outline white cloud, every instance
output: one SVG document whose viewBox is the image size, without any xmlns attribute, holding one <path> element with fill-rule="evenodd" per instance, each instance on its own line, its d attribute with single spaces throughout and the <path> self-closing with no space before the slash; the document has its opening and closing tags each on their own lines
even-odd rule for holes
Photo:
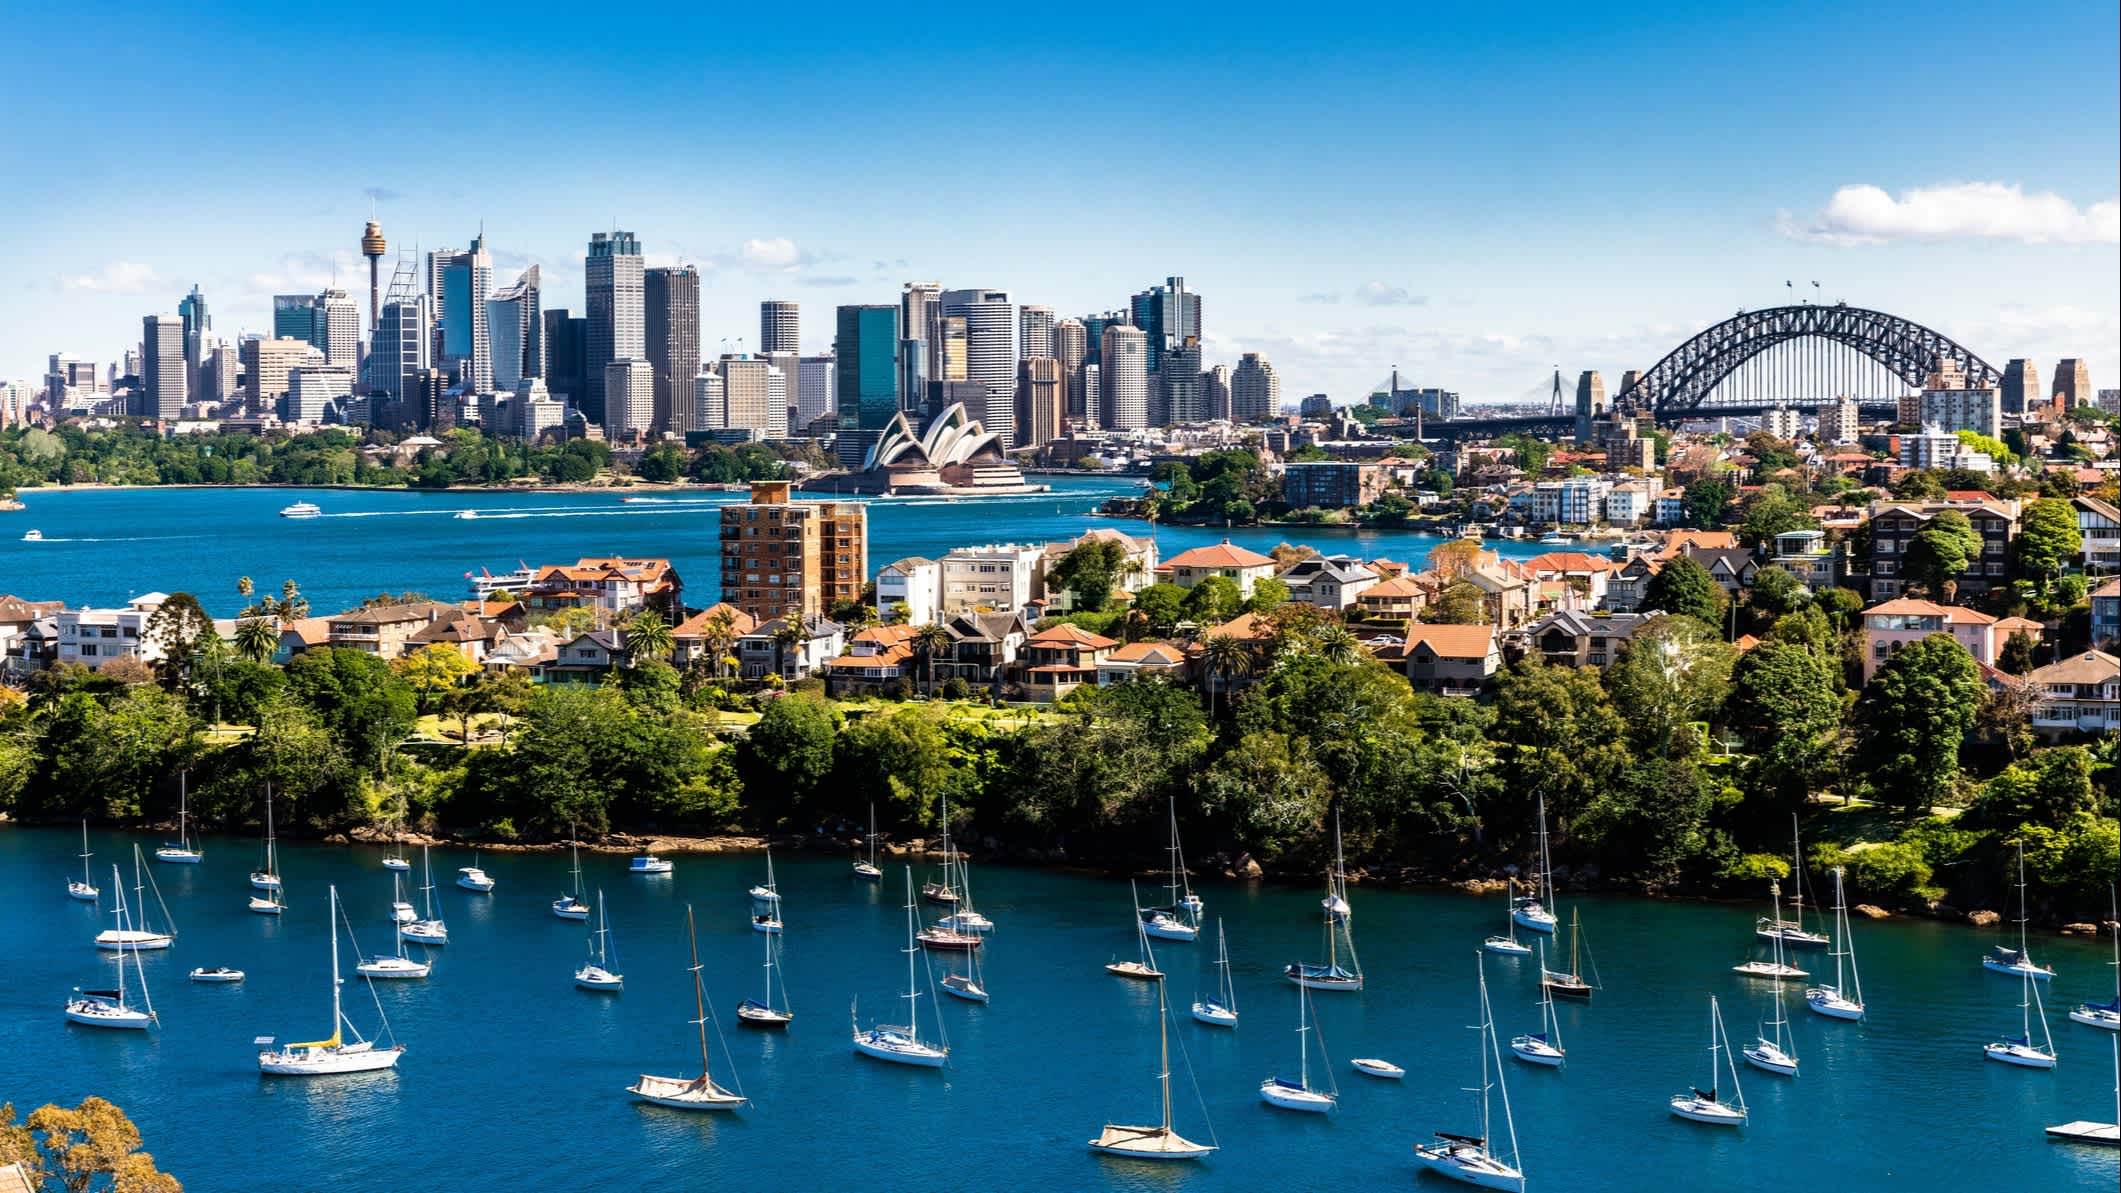
<svg viewBox="0 0 2121 1193">
<path fill-rule="evenodd" d="M 2051 191 L 2028 195 L 2019 185 L 1996 182 L 1968 182 L 1907 190 L 1898 199 L 1876 186 L 1865 184 L 1840 187 L 1821 210 L 1808 221 L 1796 221 L 1786 211 L 1777 215 L 1781 232 L 1795 239 L 1842 245 L 1867 244 L 1898 240 L 2002 239 L 2032 244 L 2121 243 L 2121 200 L 2109 199 L 2083 208 Z"/>
<path fill-rule="evenodd" d="M 1411 295 L 1405 288 L 1391 285 L 1378 280 L 1368 280 L 1354 287 L 1353 295 L 1356 301 L 1371 306 L 1425 306 L 1428 300 L 1425 296 Z"/>
<path fill-rule="evenodd" d="M 57 280 L 61 289 L 123 294 L 134 294 L 162 284 L 162 280 L 151 265 L 119 260 L 104 266 L 98 273 L 62 276 Z"/>
<path fill-rule="evenodd" d="M 746 239 L 738 254 L 738 261 L 747 268 L 763 271 L 785 271 L 801 267 L 807 259 L 793 241 L 784 237 Z"/>
</svg>

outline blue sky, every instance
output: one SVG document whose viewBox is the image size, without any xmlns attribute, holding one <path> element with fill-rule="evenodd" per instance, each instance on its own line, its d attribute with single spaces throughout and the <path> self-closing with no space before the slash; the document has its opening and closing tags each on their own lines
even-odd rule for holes
<svg viewBox="0 0 2121 1193">
<path fill-rule="evenodd" d="M 1264 350 L 1283 372 L 1285 394 L 1359 395 L 1388 371 L 1492 401 L 1543 391 L 1549 369 L 1646 367 L 1689 333 L 1738 309 L 1778 302 L 1786 278 L 1938 327 L 1989 358 L 2088 356 L 2098 385 L 2121 385 L 2121 261 L 2114 204 L 2121 191 L 2121 25 L 2106 2 L 1993 5 L 1379 7 L 808 5 L 627 11 L 599 24 L 580 6 L 217 6 L 211 13 L 105 4 L 13 6 L 1 55 L 0 377 L 36 377 L 53 350 L 110 359 L 198 282 L 224 335 L 267 326 L 271 293 L 362 282 L 355 245 L 374 190 L 393 247 L 462 245 L 483 221 L 502 276 L 540 262 L 552 305 L 580 306 L 579 255 L 590 231 L 617 226 L 637 232 L 651 258 L 703 266 L 703 337 L 755 340 L 759 298 L 801 299 L 807 350 L 827 348 L 834 304 L 891 300 L 908 278 L 1000 288 L 1068 314 L 1104 309 L 1172 273 L 1203 293 L 1210 361 Z"/>
</svg>

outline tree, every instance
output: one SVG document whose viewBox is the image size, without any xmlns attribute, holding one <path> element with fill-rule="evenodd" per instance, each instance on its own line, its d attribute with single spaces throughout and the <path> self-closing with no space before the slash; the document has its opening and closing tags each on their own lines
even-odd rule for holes
<svg viewBox="0 0 2121 1193">
<path fill-rule="evenodd" d="M 675 645 L 671 628 L 657 612 L 643 609 L 632 616 L 625 625 L 624 636 L 629 666 L 637 667 L 649 660 L 667 659 L 672 653 Z"/>
<path fill-rule="evenodd" d="M 457 688 L 480 671 L 479 666 L 454 647 L 441 643 L 434 643 L 404 656 L 399 665 L 401 674 L 414 693 L 421 707 L 428 708 L 445 693 Z"/>
<path fill-rule="evenodd" d="M 1771 617 L 1781 617 L 1809 606 L 1812 598 L 1811 592 L 1795 574 L 1780 566 L 1770 565 L 1758 570 L 1748 597 L 1750 607 L 1760 613 Z"/>
<path fill-rule="evenodd" d="M 1057 588 L 1070 594 L 1073 607 L 1086 612 L 1102 612 L 1108 607 L 1116 581 L 1129 564 L 1126 545 L 1117 539 L 1099 538 L 1079 543 L 1048 569 L 1047 578 L 1049 589 Z"/>
<path fill-rule="evenodd" d="M 292 660 L 284 670 L 289 693 L 313 711 L 351 756 L 381 772 L 388 756 L 410 732 L 417 717 L 418 699 L 410 685 L 379 657 L 343 647 L 306 650 Z"/>
<path fill-rule="evenodd" d="M 1208 625 L 1220 624 L 1237 615 L 1243 607 L 1245 597 L 1234 580 L 1218 575 L 1204 578 L 1187 591 L 1183 607 L 1187 616 L 1198 623 Z"/>
<path fill-rule="evenodd" d="M 1778 630 L 1736 661 L 1728 710 L 1729 724 L 1746 738 L 1751 756 L 1750 769 L 1754 789 L 1775 798 L 1778 809 L 1795 809 L 1810 792 L 1831 780 L 1841 725 L 1842 703 L 1838 651 L 1831 637 L 1816 643 L 1790 640 Z"/>
<path fill-rule="evenodd" d="M 1279 579 L 1270 577 L 1256 580 L 1251 593 L 1244 602 L 1243 611 L 1258 614 L 1268 613 L 1281 607 L 1290 600 L 1291 594 L 1288 585 Z"/>
<path fill-rule="evenodd" d="M 1982 550 L 1982 538 L 1965 515 L 1955 510 L 1945 510 L 1934 515 L 1926 525 L 1908 540 L 1901 563 L 1902 575 L 1924 586 L 1930 595 L 1950 604 L 1955 593 L 1958 576 L 1979 557 Z"/>
<path fill-rule="evenodd" d="M 2052 828 L 2061 827 L 2080 815 L 2097 812 L 2098 803 L 2091 779 L 2091 756 L 2081 747 L 2059 747 L 2038 753 L 2028 761 L 2012 765 L 1984 784 L 1972 810 L 1982 821 L 2008 833 L 2028 824 Z"/>
<path fill-rule="evenodd" d="M 781 801 L 777 807 L 753 805 L 750 812 L 772 823 L 803 823 L 797 815 L 810 807 L 833 770 L 837 735 L 845 721 L 837 706 L 821 698 L 802 694 L 788 694 L 769 700 L 758 722 L 753 726 L 739 748 L 736 763 L 747 790 L 776 795 Z"/>
<path fill-rule="evenodd" d="M 949 650 L 954 640 L 946 628 L 938 623 L 930 622 L 918 628 L 911 639 L 912 646 L 923 662 L 926 674 L 927 692 L 932 696 L 934 692 L 934 665 L 937 657 Z"/>
<path fill-rule="evenodd" d="M 1999 653 L 1996 664 L 1999 670 L 2012 675 L 2024 675 L 2038 666 L 2035 640 L 2022 629 L 2010 634 Z"/>
<path fill-rule="evenodd" d="M 279 649 L 280 629 L 276 619 L 268 616 L 253 616 L 242 619 L 238 624 L 234 639 L 237 655 L 253 663 L 263 664 L 271 661 Z"/>
<path fill-rule="evenodd" d="M 22 1163 L 34 1187 L 40 1174 L 71 1193 L 94 1189 L 112 1193 L 182 1193 L 183 1185 L 174 1177 L 156 1170 L 152 1155 L 140 1150 L 143 1141 L 137 1128 L 116 1105 L 93 1095 L 72 1109 L 52 1103 L 33 1111 L 24 1124 L 17 1126 L 13 1104 L 0 1104 L 0 1165 Z"/>
<path fill-rule="evenodd" d="M 712 661 L 712 672 L 718 679 L 722 676 L 726 660 L 736 640 L 734 613 L 729 608 L 723 607 L 716 610 L 703 627 L 702 644 Z"/>
<path fill-rule="evenodd" d="M 1705 568 L 1689 556 L 1679 555 L 1667 561 L 1645 586 L 1645 607 L 1677 616 L 1689 616 L 1711 627 L 1721 627 L 1729 596 Z"/>
<path fill-rule="evenodd" d="M 1352 666 L 1361 656 L 1361 646 L 1352 632 L 1342 625 L 1334 623 L 1323 626 L 1312 638 L 1313 645 L 1320 656 L 1337 665 Z"/>
<path fill-rule="evenodd" d="M 212 620 L 194 596 L 183 591 L 169 595 L 150 615 L 143 630 L 143 642 L 159 649 L 162 656 L 158 667 L 167 681 L 174 684 L 189 679 L 194 662 L 194 655 L 203 640 L 216 634 Z"/>
<path fill-rule="evenodd" d="M 1420 622 L 1432 624 L 1472 625 L 1485 623 L 1487 617 L 1486 595 L 1480 587 L 1467 580 L 1459 579 L 1448 584 L 1435 599 L 1424 606 L 1419 615 Z"/>
<path fill-rule="evenodd" d="M 1666 615 L 1640 625 L 1606 673 L 1606 688 L 1628 725 L 1637 751 L 1645 755 L 1669 756 L 1678 731 L 1689 722 L 1706 719 L 1720 707 L 1725 698 L 1736 653 L 1710 627 L 1690 617 Z"/>
<path fill-rule="evenodd" d="M 1810 515 L 1808 507 L 1794 497 L 1781 484 L 1767 484 L 1747 502 L 1740 530 L 1741 539 L 1752 546 L 1771 542 L 1776 535 L 1816 527 L 1816 522 Z"/>
<path fill-rule="evenodd" d="M 1716 528 L 1724 525 L 1725 511 L 1735 494 L 1734 488 L 1726 481 L 1714 476 L 1703 476 L 1686 485 L 1682 498 L 1682 507 L 1687 525 L 1697 528 Z"/>
<path fill-rule="evenodd" d="M 1910 469 L 1894 480 L 1891 489 L 1892 495 L 1898 500 L 1939 500 L 1945 496 L 1945 486 L 1933 470 Z"/>
<path fill-rule="evenodd" d="M 777 673 L 786 678 L 793 678 L 796 668 L 794 662 L 800 649 L 809 640 L 809 633 L 799 617 L 790 617 L 782 620 L 771 636 L 776 649 Z"/>
<path fill-rule="evenodd" d="M 1485 553 L 1478 541 L 1459 538 L 1446 540 L 1430 550 L 1426 558 L 1427 569 L 1441 579 L 1450 580 L 1459 578 L 1479 568 Z"/>
<path fill-rule="evenodd" d="M 1333 782 L 1313 757 L 1305 738 L 1269 731 L 1247 733 L 1225 753 L 1203 774 L 1199 796 L 1201 807 L 1230 822 L 1245 850 L 1270 861 L 1314 835 L 1328 807 Z"/>
<path fill-rule="evenodd" d="M 1973 657 L 1949 635 L 1933 634 L 1890 655 L 1866 688 L 1857 707 L 1861 759 L 1882 799 L 1907 808 L 1929 807 L 1943 798 L 1956 778 L 1960 748 L 1977 715 L 1983 686 Z"/>
<path fill-rule="evenodd" d="M 1230 634 L 1212 633 L 1201 642 L 1202 658 L 1213 680 L 1210 688 L 1211 698 L 1218 698 L 1227 685 L 1229 677 L 1244 672 L 1252 663 L 1254 656 L 1250 644 Z"/>
<path fill-rule="evenodd" d="M 1510 666 L 1497 676 L 1494 702 L 1495 718 L 1490 732 L 1500 764 L 1501 788 L 1515 798 L 1515 807 L 1497 810 L 1488 820 L 1530 823 L 1535 795 L 1544 793 L 1551 816 L 1563 823 L 1588 806 L 1594 797 L 1611 783 L 1629 757 L 1625 725 L 1594 670 L 1549 665 L 1536 653 Z"/>
<path fill-rule="evenodd" d="M 1167 582 L 1158 582 L 1145 587 L 1136 594 L 1133 608 L 1144 616 L 1153 632 L 1162 635 L 1171 633 L 1185 614 L 1187 591 Z"/>
<path fill-rule="evenodd" d="M 2028 505 L 2021 514 L 2019 533 L 2016 540 L 2020 569 L 2043 586 L 2067 566 L 2079 558 L 2083 543 L 2075 509 L 2070 502 L 2051 498 L 2043 498 Z"/>
</svg>

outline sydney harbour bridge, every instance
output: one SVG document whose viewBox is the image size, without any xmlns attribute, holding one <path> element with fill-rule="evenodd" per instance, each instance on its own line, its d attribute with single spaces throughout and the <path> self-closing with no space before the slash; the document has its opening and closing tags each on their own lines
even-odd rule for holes
<svg viewBox="0 0 2121 1193">
<path fill-rule="evenodd" d="M 1846 305 L 1808 303 L 1740 312 L 1679 344 L 1647 371 L 1625 373 L 1608 396 L 1611 409 L 1669 424 L 1697 418 L 1755 416 L 1777 406 L 1811 410 L 1847 397 L 1857 400 L 1868 416 L 1891 416 L 1901 393 L 1921 389 L 1931 375 L 1955 363 L 1971 387 L 2000 385 L 2001 372 L 1949 337 L 1898 315 Z M 1562 436 L 1576 429 L 1579 411 L 1571 393 L 1545 415 L 1427 421 L 1424 436 L 1447 439 L 1521 431 Z"/>
</svg>

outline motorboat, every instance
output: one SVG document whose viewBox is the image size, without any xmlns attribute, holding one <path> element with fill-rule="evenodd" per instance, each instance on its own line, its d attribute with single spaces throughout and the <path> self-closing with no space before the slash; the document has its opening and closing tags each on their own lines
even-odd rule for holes
<svg viewBox="0 0 2121 1193">
<path fill-rule="evenodd" d="M 632 856 L 629 865 L 629 873 L 639 875 L 666 875 L 674 872 L 674 862 L 649 854 Z"/>
<path fill-rule="evenodd" d="M 496 883 L 483 869 L 475 865 L 459 868 L 456 883 L 459 887 L 475 893 L 490 893 L 495 889 Z"/>
<path fill-rule="evenodd" d="M 1381 1079 L 1400 1080 L 1405 1076 L 1404 1068 L 1381 1059 L 1373 1058 L 1355 1058 L 1350 1062 L 1354 1070 L 1365 1075 Z"/>
<path fill-rule="evenodd" d="M 188 975 L 192 982 L 206 984 L 224 984 L 242 982 L 246 976 L 242 970 L 224 966 L 194 968 Z"/>
<path fill-rule="evenodd" d="M 321 516 L 323 512 L 320 506 L 306 501 L 298 501 L 282 508 L 278 515 L 284 518 L 303 519 L 313 518 Z"/>
<path fill-rule="evenodd" d="M 356 964 L 355 970 L 358 975 L 372 979 L 415 979 L 427 977 L 431 971 L 431 963 L 412 960 L 401 955 L 382 954 Z"/>
<path fill-rule="evenodd" d="M 22 541 L 29 542 L 36 542 L 43 541 L 45 537 L 40 530 L 34 528 L 25 532 L 22 537 Z"/>
</svg>

